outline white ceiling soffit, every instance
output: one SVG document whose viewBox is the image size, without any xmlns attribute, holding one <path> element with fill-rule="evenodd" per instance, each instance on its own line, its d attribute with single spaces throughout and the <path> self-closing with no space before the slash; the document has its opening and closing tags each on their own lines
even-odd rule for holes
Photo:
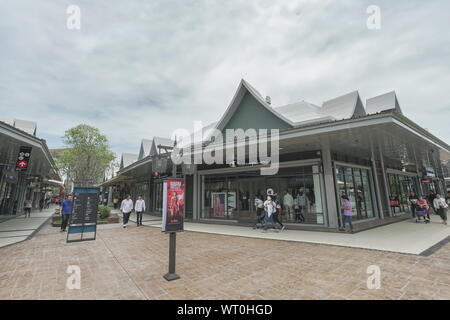
<svg viewBox="0 0 450 320">
<path fill-rule="evenodd" d="M 126 153 L 122 153 L 120 168 L 121 169 L 122 169 L 130 165 L 138 160 L 138 155 L 136 154 Z"/>
<path fill-rule="evenodd" d="M 394 110 L 399 113 L 403 114 L 398 101 L 395 91 L 392 91 L 387 93 L 376 96 L 366 100 L 366 108 L 367 114 L 373 114 L 388 110 Z"/>
<path fill-rule="evenodd" d="M 36 134 L 37 125 L 36 122 L 32 121 L 22 120 L 18 119 L 14 119 L 14 127 L 18 128 L 18 129 L 23 131 L 27 133 L 35 136 Z"/>
</svg>

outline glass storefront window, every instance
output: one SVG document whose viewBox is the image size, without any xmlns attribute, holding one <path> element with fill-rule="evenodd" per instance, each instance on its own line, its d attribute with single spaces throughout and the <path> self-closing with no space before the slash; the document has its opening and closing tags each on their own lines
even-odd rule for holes
<svg viewBox="0 0 450 320">
<path fill-rule="evenodd" d="M 353 217 L 354 220 L 362 220 L 374 217 L 372 190 L 370 170 L 363 168 L 357 168 L 338 165 L 336 168 L 336 180 L 339 202 L 340 204 L 340 196 L 344 194 L 348 196 L 351 203 L 352 203 Z"/>
<path fill-rule="evenodd" d="M 417 182 L 417 178 L 405 175 L 390 173 L 388 173 L 389 192 L 391 210 L 394 215 L 405 213 L 409 213 L 411 210 L 409 200 L 409 196 L 412 191 L 416 192 L 418 194 Z"/>
<path fill-rule="evenodd" d="M 280 203 L 282 210 L 280 217 L 283 223 L 323 224 L 324 220 L 321 185 L 322 179 L 318 166 L 309 166 L 305 167 L 281 168 L 276 176 L 260 176 L 258 171 L 254 171 L 229 175 L 209 175 L 203 177 L 203 203 L 202 218 L 227 219 L 232 219 L 244 222 L 252 222 L 256 220 L 255 198 L 261 198 L 265 200 L 268 187 L 273 189 L 275 194 L 273 198 Z"/>
</svg>

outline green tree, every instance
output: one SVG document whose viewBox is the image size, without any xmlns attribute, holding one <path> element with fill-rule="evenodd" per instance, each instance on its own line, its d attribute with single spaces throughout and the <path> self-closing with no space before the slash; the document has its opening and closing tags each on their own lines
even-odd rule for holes
<svg viewBox="0 0 450 320">
<path fill-rule="evenodd" d="M 110 149 L 107 137 L 101 134 L 97 128 L 83 124 L 82 124 L 67 130 L 62 138 L 63 142 L 68 148 L 62 151 L 60 155 L 56 160 L 61 171 L 70 179 L 74 182 L 75 186 L 81 186 L 85 187 L 94 185 L 101 182 L 105 171 L 115 159 L 115 155 Z"/>
</svg>

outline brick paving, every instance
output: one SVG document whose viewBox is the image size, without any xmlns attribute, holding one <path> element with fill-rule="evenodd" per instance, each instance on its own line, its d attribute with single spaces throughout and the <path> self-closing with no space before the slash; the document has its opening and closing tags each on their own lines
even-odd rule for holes
<svg viewBox="0 0 450 320">
<path fill-rule="evenodd" d="M 65 235 L 47 224 L 30 240 L 0 249 L 0 299 L 450 299 L 450 242 L 428 257 L 369 250 L 294 242 L 236 237 L 192 232 L 179 233 L 177 237 L 177 272 L 182 278 L 168 283 L 162 276 L 167 272 L 168 258 L 168 236 L 151 227 L 101 228 L 98 232 L 96 241 L 65 244 Z M 366 268 L 374 263 L 381 268 L 381 290 L 368 290 L 366 283 L 367 279 Z M 81 269 L 81 289 L 70 290 L 65 287 L 68 275 L 66 271 L 68 265 L 78 265 Z"/>
</svg>

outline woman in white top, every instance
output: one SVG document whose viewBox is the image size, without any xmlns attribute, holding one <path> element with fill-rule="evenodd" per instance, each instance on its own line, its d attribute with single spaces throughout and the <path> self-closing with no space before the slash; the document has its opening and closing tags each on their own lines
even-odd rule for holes
<svg viewBox="0 0 450 320">
<path fill-rule="evenodd" d="M 142 226 L 142 219 L 143 213 L 146 209 L 145 205 L 145 201 L 142 199 L 142 195 L 139 195 L 137 200 L 135 204 L 135 209 L 137 216 L 137 226 Z"/>
<path fill-rule="evenodd" d="M 447 214 L 448 206 L 445 200 L 438 194 L 437 194 L 434 200 L 433 201 L 433 205 L 438 215 L 442 218 L 443 222 L 442 223 L 446 225 L 447 223 Z"/>
</svg>

